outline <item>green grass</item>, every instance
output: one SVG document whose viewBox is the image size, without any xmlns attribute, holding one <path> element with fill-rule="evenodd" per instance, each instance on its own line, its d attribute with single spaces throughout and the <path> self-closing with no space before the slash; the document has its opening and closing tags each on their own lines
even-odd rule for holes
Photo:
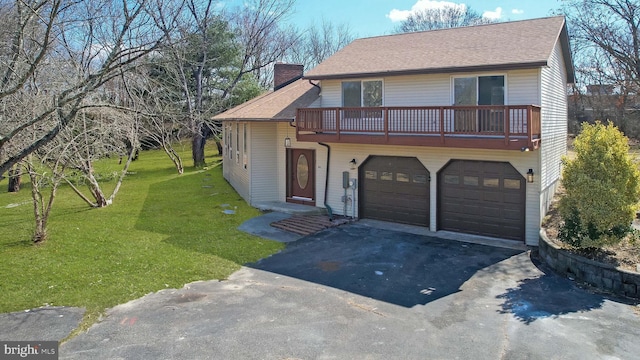
<svg viewBox="0 0 640 360">
<path fill-rule="evenodd" d="M 0 312 L 12 312 L 46 305 L 83 307 L 87 309 L 83 327 L 90 325 L 108 308 L 165 288 L 177 288 L 195 280 L 224 279 L 245 263 L 258 260 L 282 249 L 282 244 L 243 233 L 236 229 L 242 222 L 261 214 L 243 200 L 222 177 L 222 166 L 216 165 L 203 169 L 188 168 L 179 176 L 168 159 L 161 151 L 146 151 L 130 167 L 131 175 L 127 176 L 113 204 L 103 209 L 91 209 L 66 186 L 60 188 L 49 223 L 49 238 L 44 244 L 35 247 L 30 241 L 33 229 L 33 215 L 28 182 L 18 194 L 6 193 L 7 180 L 0 181 Z M 119 169 L 118 159 L 111 159 L 96 165 L 97 170 L 106 172 Z M 235 215 L 223 214 L 224 209 L 235 209 Z M 219 163 L 220 158 L 207 158 L 207 163 Z M 114 185 L 112 181 L 104 184 L 109 192 Z"/>
</svg>

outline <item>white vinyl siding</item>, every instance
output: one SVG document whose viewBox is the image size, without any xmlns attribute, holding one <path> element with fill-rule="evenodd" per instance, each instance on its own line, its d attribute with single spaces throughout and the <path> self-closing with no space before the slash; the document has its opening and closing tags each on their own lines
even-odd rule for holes
<svg viewBox="0 0 640 360">
<path fill-rule="evenodd" d="M 249 145 L 251 184 L 251 197 L 248 203 L 252 204 L 263 201 L 284 201 L 280 197 L 279 199 L 277 190 L 279 173 L 284 171 L 278 165 L 277 158 L 277 154 L 283 146 L 284 136 L 281 138 L 277 138 L 277 128 L 278 124 L 273 122 L 251 122 L 249 135 L 250 139 Z"/>
<path fill-rule="evenodd" d="M 541 134 L 542 141 L 539 154 L 540 158 L 540 179 L 541 183 L 540 206 L 541 217 L 545 215 L 553 195 L 557 187 L 561 174 L 561 157 L 566 154 L 567 146 L 567 90 L 566 86 L 567 78 L 561 47 L 558 42 L 549 60 L 548 66 L 541 69 L 541 102 L 542 108 L 541 117 L 542 121 Z"/>
<path fill-rule="evenodd" d="M 341 80 L 323 80 L 321 83 L 321 107 L 341 107 L 342 105 Z"/>
<path fill-rule="evenodd" d="M 229 153 L 236 157 L 234 160 L 232 156 L 228 156 L 223 157 L 223 173 L 224 177 L 244 199 L 249 199 L 251 194 L 249 188 L 250 174 L 237 159 L 240 152 L 239 136 L 238 138 L 236 134 L 240 127 L 238 122 L 223 122 L 223 128 L 225 129 L 226 133 L 224 138 L 232 144 L 225 148 Z M 234 155 L 233 152 L 237 152 Z"/>
<path fill-rule="evenodd" d="M 434 106 L 449 105 L 449 76 L 445 75 L 422 75 L 418 76 L 402 76 L 385 78 L 385 106 Z"/>
<path fill-rule="evenodd" d="M 428 74 L 422 75 L 389 77 L 383 78 L 384 90 L 384 106 L 452 106 L 452 77 L 467 76 L 485 76 L 496 75 L 496 73 L 470 73 L 465 75 L 457 74 Z M 505 76 L 505 100 L 507 105 L 540 105 L 539 69 L 532 69 L 528 70 L 517 70 L 500 73 Z M 322 88 L 321 107 L 342 107 L 341 80 L 323 80 L 321 84 Z"/>
<path fill-rule="evenodd" d="M 536 68 L 537 69 L 512 71 L 508 72 L 507 81 L 507 100 L 509 104 L 516 105 L 541 105 L 540 94 L 540 87 L 539 74 L 540 70 Z"/>
</svg>

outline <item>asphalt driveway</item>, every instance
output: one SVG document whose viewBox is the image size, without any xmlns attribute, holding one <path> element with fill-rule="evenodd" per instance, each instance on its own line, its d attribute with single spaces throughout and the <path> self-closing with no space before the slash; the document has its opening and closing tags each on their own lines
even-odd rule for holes
<svg viewBox="0 0 640 360">
<path fill-rule="evenodd" d="M 331 229 L 290 243 L 284 251 L 234 273 L 228 280 L 191 283 L 183 289 L 167 289 L 113 308 L 104 320 L 60 347 L 60 359 L 499 359 L 631 359 L 640 355 L 640 315 L 636 304 L 586 291 L 540 267 L 527 251 L 498 248 L 383 230 L 356 223 Z"/>
</svg>

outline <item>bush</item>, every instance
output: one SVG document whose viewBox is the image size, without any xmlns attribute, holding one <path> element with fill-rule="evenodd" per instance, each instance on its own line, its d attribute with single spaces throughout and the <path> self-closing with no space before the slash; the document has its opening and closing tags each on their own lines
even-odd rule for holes
<svg viewBox="0 0 640 360">
<path fill-rule="evenodd" d="M 559 239 L 576 247 L 589 248 L 618 243 L 630 230 L 640 196 L 640 172 L 633 158 L 629 153 L 628 139 L 614 126 L 609 122 L 606 126 L 598 121 L 592 125 L 583 122 L 581 132 L 574 141 L 576 158 L 572 160 L 564 158 L 563 184 L 567 194 L 560 200 L 559 211 L 565 222 L 559 233 Z"/>
</svg>

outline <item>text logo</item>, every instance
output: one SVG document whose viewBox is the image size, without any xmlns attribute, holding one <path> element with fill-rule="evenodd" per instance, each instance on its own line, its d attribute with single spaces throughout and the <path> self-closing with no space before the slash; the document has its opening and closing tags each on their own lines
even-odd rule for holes
<svg viewBox="0 0 640 360">
<path fill-rule="evenodd" d="M 27 359 L 50 360 L 58 360 L 58 341 L 0 341 L 0 360 Z"/>
</svg>

